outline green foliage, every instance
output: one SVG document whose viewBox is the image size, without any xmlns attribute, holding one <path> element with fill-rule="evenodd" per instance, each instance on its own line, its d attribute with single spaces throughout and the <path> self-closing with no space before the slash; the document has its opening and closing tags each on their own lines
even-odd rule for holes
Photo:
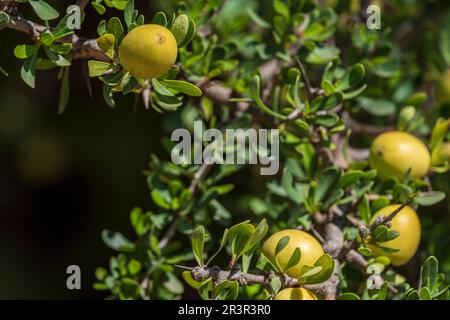
<svg viewBox="0 0 450 320">
<path fill-rule="evenodd" d="M 105 105 L 118 108 L 115 98 L 118 93 L 142 98 L 149 112 L 165 113 L 163 125 L 168 130 L 183 127 L 191 131 L 194 120 L 200 120 L 205 129 L 277 128 L 280 134 L 280 174 L 262 178 L 246 165 L 213 165 L 175 164 L 153 154 L 145 173 L 153 210 L 145 212 L 135 207 L 129 217 L 135 234 L 132 241 L 119 232 L 102 231 L 102 240 L 118 254 L 110 259 L 109 270 L 97 268 L 95 288 L 109 291 L 116 299 L 178 299 L 192 287 L 202 299 L 234 300 L 238 298 L 269 299 L 285 286 L 285 273 L 309 253 L 295 249 L 286 266 L 272 265 L 261 253 L 261 245 L 268 233 L 293 228 L 305 230 L 324 242 L 330 241 L 325 233 L 329 224 L 337 225 L 344 247 L 364 261 L 362 268 L 346 260 L 342 250 L 337 254 L 325 244 L 327 251 L 312 266 L 304 266 L 298 279 L 290 279 L 295 286 L 329 285 L 338 277 L 337 300 L 449 299 L 449 290 L 434 254 L 448 230 L 441 226 L 425 226 L 424 246 L 431 249 L 420 252 L 419 258 L 432 255 L 424 261 L 418 288 L 410 287 L 418 279 L 405 279 L 397 269 L 391 269 L 389 257 L 374 255 L 368 244 L 381 246 L 387 255 L 396 249 L 380 245 L 401 235 L 384 223 L 371 230 L 370 223 L 373 213 L 390 204 L 403 203 L 416 194 L 410 205 L 417 210 L 438 204 L 449 194 L 448 181 L 444 175 L 450 168 L 450 163 L 439 160 L 440 147 L 450 140 L 448 105 L 434 99 L 433 83 L 450 65 L 450 38 L 449 19 L 435 20 L 424 14 L 435 7 L 426 1 L 392 1 L 390 10 L 403 13 L 383 16 L 383 30 L 368 30 L 360 11 L 347 1 L 338 1 L 338 5 L 321 5 L 311 0 L 273 0 L 267 9 L 258 0 L 214 0 L 164 1 L 164 9 L 150 18 L 138 13 L 133 0 L 93 0 L 90 5 L 102 16 L 108 10 L 108 19 L 98 23 L 95 53 L 87 63 L 90 76 L 102 82 Z M 80 49 L 66 38 L 74 32 L 67 28 L 68 15 L 51 25 L 61 14 L 44 1 L 28 0 L 29 4 L 43 24 L 31 42 L 17 45 L 13 53 L 22 62 L 21 77 L 28 86 L 35 88 L 37 70 L 57 69 L 61 85 L 58 112 L 64 112 L 69 104 L 70 68 Z M 139 79 L 123 71 L 117 52 L 126 33 L 145 23 L 160 24 L 172 32 L 178 44 L 178 61 L 167 74 L 155 79 Z M 419 179 L 406 172 L 402 180 L 392 177 L 382 182 L 368 164 L 367 152 L 374 135 L 387 130 L 405 131 L 421 138 L 430 150 L 432 167 L 427 178 Z M 248 287 L 241 279 L 200 278 L 195 271 L 206 271 L 210 268 L 265 277 L 266 281 Z M 403 22 L 423 19 L 425 32 L 419 47 L 404 41 L 395 29 Z M 0 12 L 0 30 L 7 27 L 13 17 L 10 12 Z M 276 244 L 275 257 L 293 240 L 285 236 Z M 440 266 L 448 273 L 449 252 L 438 252 L 445 260 Z M 164 137 L 161 144 L 170 152 L 175 143 Z M 376 287 L 370 286 L 372 278 L 380 280 Z M 447 183 L 436 184 L 440 178 Z"/>
</svg>

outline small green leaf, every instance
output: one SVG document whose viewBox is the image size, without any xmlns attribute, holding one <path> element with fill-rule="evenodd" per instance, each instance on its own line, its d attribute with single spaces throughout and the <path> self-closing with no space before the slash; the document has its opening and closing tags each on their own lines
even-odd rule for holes
<svg viewBox="0 0 450 320">
<path fill-rule="evenodd" d="M 339 180 L 340 176 L 339 172 L 336 168 L 330 167 L 329 167 L 324 170 L 321 173 L 319 177 L 317 182 L 317 186 L 314 193 L 314 200 L 316 203 L 322 200 L 325 196 L 336 184 Z"/>
<path fill-rule="evenodd" d="M 385 116 L 393 114 L 396 110 L 396 105 L 388 100 L 365 97 L 358 97 L 357 100 L 360 106 L 366 111 L 371 114 L 378 116 Z"/>
<path fill-rule="evenodd" d="M 178 44 L 182 43 L 183 39 L 185 38 L 188 33 L 189 29 L 189 18 L 184 13 L 176 18 L 172 26 L 171 26 L 170 30 L 174 36 Z"/>
<path fill-rule="evenodd" d="M 408 294 L 406 296 L 406 300 L 420 300 L 420 298 L 419 294 L 417 290 L 413 290 Z"/>
<path fill-rule="evenodd" d="M 55 41 L 56 40 L 74 33 L 74 31 L 68 28 L 68 21 L 72 16 L 75 12 L 76 11 L 72 11 L 72 12 L 67 13 L 58 23 L 52 31 L 53 36 Z"/>
<path fill-rule="evenodd" d="M 246 7 L 246 8 L 248 16 L 256 23 L 259 27 L 267 29 L 271 28 L 271 24 L 266 21 L 261 17 L 249 6 Z"/>
<path fill-rule="evenodd" d="M 409 106 L 413 106 L 417 108 L 420 108 L 426 100 L 427 98 L 427 94 L 424 92 L 416 92 L 407 99 L 403 104 Z"/>
<path fill-rule="evenodd" d="M 47 21 L 52 20 L 58 18 L 59 14 L 56 10 L 43 0 L 30 0 L 28 1 L 40 19 Z"/>
<path fill-rule="evenodd" d="M 91 4 L 96 11 L 101 15 L 102 15 L 106 12 L 106 8 L 102 4 L 94 2 L 91 2 Z"/>
<path fill-rule="evenodd" d="M 274 0 L 273 5 L 275 12 L 279 14 L 284 17 L 284 18 L 289 19 L 290 15 L 290 11 L 288 6 L 284 1 L 280 0 Z"/>
<path fill-rule="evenodd" d="M 103 95 L 104 99 L 108 106 L 113 107 L 115 107 L 115 102 L 113 98 L 113 96 L 112 87 L 105 83 L 103 85 Z"/>
<path fill-rule="evenodd" d="M 421 278 L 422 288 L 427 287 L 431 289 L 434 289 L 437 283 L 438 271 L 438 262 L 436 258 L 437 257 L 431 256 L 426 259 L 426 260 L 423 265 L 421 271 Z"/>
<path fill-rule="evenodd" d="M 269 284 L 271 289 L 274 294 L 277 294 L 281 288 L 282 284 L 281 285 L 281 281 L 279 277 L 272 277 Z"/>
<path fill-rule="evenodd" d="M 384 225 L 380 225 L 376 227 L 377 228 L 373 231 L 372 236 L 374 241 L 378 242 L 382 242 L 386 241 L 386 239 L 389 233 L 389 229 Z"/>
<path fill-rule="evenodd" d="M 431 163 L 433 166 L 441 163 L 440 154 L 440 149 L 448 130 L 450 126 L 450 119 L 438 118 L 433 128 L 430 141 L 431 151 Z"/>
<path fill-rule="evenodd" d="M 325 64 L 335 59 L 339 56 L 340 52 L 340 51 L 337 47 L 333 46 L 329 46 L 327 47 L 318 47 L 314 48 L 312 52 L 310 52 L 306 58 L 306 61 L 311 64 Z"/>
<path fill-rule="evenodd" d="M 202 93 L 201 89 L 196 86 L 195 85 L 185 81 L 177 80 L 162 80 L 162 83 L 168 88 L 184 94 L 186 94 L 190 96 L 195 96 L 197 97 L 202 95 Z"/>
<path fill-rule="evenodd" d="M 364 222 L 368 224 L 369 224 L 370 221 L 372 216 L 370 208 L 370 206 L 367 195 L 365 195 L 362 197 L 362 201 L 358 204 L 358 209 L 359 215 Z"/>
<path fill-rule="evenodd" d="M 416 199 L 420 206 L 431 206 L 443 200 L 446 196 L 447 195 L 443 192 L 439 191 L 427 191 L 429 192 L 419 193 L 419 194 Z"/>
<path fill-rule="evenodd" d="M 121 22 L 117 17 L 113 17 L 108 21 L 106 29 L 107 29 L 108 33 L 110 33 L 114 35 L 115 39 L 115 45 L 117 49 L 120 45 L 124 36 L 124 30 Z"/>
<path fill-rule="evenodd" d="M 130 274 L 134 276 L 135 275 L 136 275 L 140 272 L 141 268 L 142 267 L 140 262 L 139 261 L 135 259 L 131 259 L 128 264 L 128 269 Z"/>
<path fill-rule="evenodd" d="M 371 250 L 369 248 L 365 247 L 359 247 L 357 250 L 359 253 L 366 257 L 370 257 L 372 254 Z"/>
<path fill-rule="evenodd" d="M 212 291 L 212 299 L 215 300 L 236 300 L 238 296 L 239 292 L 239 286 L 237 281 L 224 280 L 214 287 Z"/>
<path fill-rule="evenodd" d="M 203 266 L 204 264 L 203 256 L 205 231 L 203 226 L 198 226 L 193 232 L 191 237 L 191 241 L 193 253 L 196 261 L 199 266 Z"/>
<path fill-rule="evenodd" d="M 183 40 L 179 43 L 178 47 L 181 48 L 182 48 L 188 45 L 193 39 L 196 33 L 196 25 L 194 21 L 195 20 L 190 19 L 189 22 L 189 28 L 187 33 Z"/>
<path fill-rule="evenodd" d="M 314 268 L 301 276 L 300 281 L 304 284 L 316 284 L 321 283 L 329 279 L 332 275 L 334 271 L 335 262 L 329 254 L 323 254 L 314 264 Z M 315 268 L 320 268 L 320 270 L 316 272 L 312 271 L 317 269 Z"/>
<path fill-rule="evenodd" d="M 363 177 L 364 173 L 363 171 L 359 170 L 350 170 L 346 172 L 341 176 L 341 177 L 338 184 L 338 188 L 347 189 L 345 188 L 349 187 L 358 181 Z"/>
<path fill-rule="evenodd" d="M 25 60 L 21 70 L 21 76 L 24 82 L 32 88 L 35 88 L 35 72 L 36 68 L 37 52 L 35 54 L 29 57 Z"/>
<path fill-rule="evenodd" d="M 168 190 L 157 189 L 153 189 L 151 192 L 151 197 L 155 204 L 160 207 L 164 209 L 170 209 L 172 200 L 168 191 Z"/>
<path fill-rule="evenodd" d="M 54 37 L 52 33 L 50 31 L 46 30 L 40 34 L 40 42 L 45 46 L 50 46 L 54 41 Z"/>
<path fill-rule="evenodd" d="M 331 82 L 327 80 L 323 80 L 321 83 L 321 87 L 325 92 L 325 94 L 329 96 L 330 95 L 334 94 L 336 91 L 336 89 Z"/>
<path fill-rule="evenodd" d="M 20 45 L 16 46 L 14 50 L 14 54 L 17 58 L 21 59 L 25 59 L 30 57 L 34 55 L 39 50 L 39 46 L 37 45 L 28 45 L 22 44 L 24 45 Z"/>
<path fill-rule="evenodd" d="M 94 60 L 89 60 L 88 62 L 89 76 L 92 77 L 98 77 L 104 75 L 111 67 L 112 66 L 108 63 L 103 62 Z"/>
<path fill-rule="evenodd" d="M 183 279 L 185 280 L 188 285 L 189 285 L 194 289 L 198 290 L 201 284 L 201 282 L 199 282 L 193 279 L 191 273 L 188 271 L 183 271 L 182 274 Z"/>
<path fill-rule="evenodd" d="M 129 0 L 124 10 L 124 19 L 127 27 L 128 27 L 133 23 L 134 23 L 135 8 L 134 4 L 134 0 Z"/>
<path fill-rule="evenodd" d="M 104 281 L 104 280 L 108 275 L 108 271 L 105 269 L 100 267 L 95 270 L 95 276 L 98 281 Z"/>
<path fill-rule="evenodd" d="M 70 91 L 69 80 L 69 67 L 65 67 L 67 68 L 64 68 L 63 75 L 61 83 L 60 95 L 59 98 L 58 113 L 61 114 L 64 112 L 68 104 Z"/>
<path fill-rule="evenodd" d="M 284 267 L 284 271 L 286 271 L 298 264 L 301 258 L 301 251 L 299 247 L 296 247 L 285 268 Z"/>
<path fill-rule="evenodd" d="M 52 50 L 52 51 L 62 55 L 68 54 L 72 49 L 72 44 L 70 43 L 62 43 L 60 44 L 53 44 L 50 46 L 50 50 Z"/>
<path fill-rule="evenodd" d="M 1 30 L 7 27 L 10 21 L 10 16 L 5 12 L 1 11 L 0 14 L 0 30 Z"/>
<path fill-rule="evenodd" d="M 253 237 L 255 233 L 255 227 L 248 223 L 240 224 L 236 226 L 231 227 L 228 234 L 231 241 L 230 246 L 233 259 L 236 260 L 240 258 L 248 249 L 249 251 L 249 246 Z"/>
<path fill-rule="evenodd" d="M 159 94 L 163 96 L 172 97 L 174 97 L 174 94 L 169 90 L 166 87 L 163 83 L 159 81 L 155 78 L 153 78 L 152 81 L 152 85 L 155 91 Z"/>
<path fill-rule="evenodd" d="M 102 20 L 98 25 L 97 30 L 98 35 L 101 36 L 106 33 L 107 33 L 107 25 L 106 20 Z"/>
<path fill-rule="evenodd" d="M 0 66 L 0 74 L 1 72 L 4 76 L 8 76 L 8 74 L 4 68 Z"/>
<path fill-rule="evenodd" d="M 260 96 L 260 77 L 259 75 L 255 75 L 252 80 L 250 84 L 250 94 L 255 103 L 260 109 L 268 114 L 280 119 L 285 119 L 286 117 L 272 110 L 268 107 L 265 105 Z"/>
<path fill-rule="evenodd" d="M 387 289 L 388 287 L 387 282 L 384 282 L 380 289 L 377 292 L 376 296 L 376 300 L 385 300 L 387 295 Z"/>
<path fill-rule="evenodd" d="M 103 230 L 101 234 L 103 242 L 110 248 L 117 251 L 126 252 L 131 252 L 133 251 L 135 247 L 133 243 L 132 243 L 127 239 L 120 233 L 109 230 Z"/>
<path fill-rule="evenodd" d="M 206 263 L 206 265 L 209 265 L 210 263 L 224 247 L 226 244 L 228 232 L 228 229 L 225 229 L 221 240 L 220 245 L 217 251 L 210 257 Z"/>
<path fill-rule="evenodd" d="M 167 18 L 164 12 L 157 12 L 153 18 L 152 20 L 152 24 L 156 24 L 161 25 L 165 27 L 167 24 Z"/>
<path fill-rule="evenodd" d="M 337 300 L 360 300 L 361 298 L 357 295 L 353 293 L 349 292 L 346 292 L 337 297 Z"/>
<path fill-rule="evenodd" d="M 359 84 L 364 78 L 365 74 L 365 69 L 363 65 L 359 63 L 358 63 L 348 70 L 345 74 L 343 78 L 339 80 L 335 87 L 337 91 L 344 91 L 352 88 Z"/>
<path fill-rule="evenodd" d="M 275 256 L 277 256 L 287 245 L 290 239 L 290 237 L 288 236 L 283 236 L 278 242 L 275 251 Z"/>
<path fill-rule="evenodd" d="M 54 51 L 49 47 L 44 47 L 44 50 L 49 59 L 58 66 L 62 67 L 66 67 L 71 65 L 71 62 L 62 55 Z"/>
<path fill-rule="evenodd" d="M 106 33 L 99 37 L 96 41 L 99 47 L 109 58 L 113 59 L 114 57 L 115 35 L 114 37 L 114 35 L 110 33 Z"/>
<path fill-rule="evenodd" d="M 210 299 L 210 295 L 209 294 L 212 289 L 213 285 L 212 280 L 210 277 L 209 279 L 205 280 L 199 285 L 198 290 L 199 296 L 204 300 L 208 300 Z"/>
<path fill-rule="evenodd" d="M 426 287 L 422 287 L 420 291 L 420 300 L 432 300 L 432 298 L 430 290 Z"/>
</svg>

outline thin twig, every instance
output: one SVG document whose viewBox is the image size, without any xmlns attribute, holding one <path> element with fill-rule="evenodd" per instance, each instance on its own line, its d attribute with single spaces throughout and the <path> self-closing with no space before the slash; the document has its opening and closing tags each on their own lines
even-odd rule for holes
<svg viewBox="0 0 450 320">
<path fill-rule="evenodd" d="M 407 201 L 402 204 L 391 213 L 389 215 L 376 220 L 375 222 L 370 225 L 370 231 L 373 232 L 378 226 L 383 225 L 384 225 L 389 222 L 405 207 L 411 203 L 413 199 L 417 196 L 417 194 L 413 194 L 413 195 L 409 197 Z"/>
</svg>

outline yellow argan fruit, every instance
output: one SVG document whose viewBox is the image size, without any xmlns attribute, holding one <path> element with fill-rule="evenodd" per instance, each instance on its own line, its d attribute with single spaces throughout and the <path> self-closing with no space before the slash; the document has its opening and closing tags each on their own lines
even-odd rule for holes
<svg viewBox="0 0 450 320">
<path fill-rule="evenodd" d="M 377 170 L 379 179 L 385 180 L 390 177 L 396 177 L 401 179 L 407 170 L 411 168 L 411 176 L 419 178 L 423 177 L 428 173 L 431 159 L 429 151 L 423 142 L 409 133 L 397 131 L 391 131 L 379 135 L 373 142 L 370 149 L 370 157 L 369 161 L 372 168 Z"/>
<path fill-rule="evenodd" d="M 279 293 L 275 296 L 274 300 L 318 300 L 315 294 L 308 290 L 304 288 L 287 288 L 277 292 Z"/>
<path fill-rule="evenodd" d="M 439 81 L 437 91 L 437 100 L 442 103 L 449 103 L 450 101 L 450 69 L 447 69 L 442 75 Z"/>
<path fill-rule="evenodd" d="M 145 79 L 158 77 L 163 75 L 169 71 L 176 61 L 178 48 L 176 40 L 172 33 L 166 28 L 162 26 L 154 24 L 147 24 L 132 29 L 124 38 L 119 49 L 119 59 L 125 71 L 136 77 Z"/>
<path fill-rule="evenodd" d="M 301 249 L 301 259 L 297 264 L 285 271 L 286 274 L 292 277 L 299 278 L 301 269 L 304 265 L 312 266 L 324 253 L 324 252 L 319 242 L 311 235 L 303 231 L 292 229 L 287 229 L 276 233 L 269 237 L 264 243 L 262 251 L 265 256 L 272 264 L 277 265 L 275 258 L 275 252 L 278 242 L 284 237 L 288 236 L 289 240 L 287 244 L 278 254 L 277 258 L 279 267 L 284 270 L 296 248 Z"/>
<path fill-rule="evenodd" d="M 399 236 L 392 240 L 381 243 L 381 246 L 400 250 L 393 253 L 388 253 L 382 249 L 372 245 L 368 247 L 371 249 L 374 256 L 386 256 L 390 258 L 391 262 L 394 266 L 400 266 L 406 264 L 415 254 L 418 248 L 421 236 L 421 228 L 420 221 L 416 212 L 411 207 L 407 206 L 397 213 L 391 221 L 391 229 L 399 232 Z M 393 204 L 379 210 L 373 217 L 371 223 L 375 221 L 377 217 L 383 216 L 387 216 L 400 206 L 400 204 Z"/>
</svg>

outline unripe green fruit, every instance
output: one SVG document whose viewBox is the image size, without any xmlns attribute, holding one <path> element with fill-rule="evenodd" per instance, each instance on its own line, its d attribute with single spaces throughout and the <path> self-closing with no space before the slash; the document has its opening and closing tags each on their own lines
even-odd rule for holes
<svg viewBox="0 0 450 320">
<path fill-rule="evenodd" d="M 316 295 L 310 291 L 304 288 L 287 288 L 277 292 L 279 293 L 275 296 L 274 300 L 318 300 Z"/>
<path fill-rule="evenodd" d="M 393 253 L 387 253 L 382 249 L 375 246 L 369 246 L 374 256 L 386 256 L 390 258 L 391 262 L 394 266 L 400 266 L 405 264 L 413 257 L 417 250 L 420 242 L 421 234 L 421 225 L 417 214 L 411 207 L 407 206 L 397 213 L 391 221 L 391 229 L 399 232 L 399 236 L 392 240 L 381 243 L 381 246 L 400 250 Z M 401 205 L 399 204 L 394 204 L 383 208 L 376 212 L 371 221 L 372 224 L 377 218 L 382 216 L 386 217 Z"/>
<path fill-rule="evenodd" d="M 431 159 L 429 151 L 423 142 L 409 133 L 397 131 L 391 131 L 379 135 L 372 143 L 370 151 L 370 157 L 369 161 L 372 168 L 377 170 L 378 177 L 383 180 L 392 177 L 402 178 L 408 169 L 411 169 L 411 176 L 419 178 L 423 177 L 428 173 Z"/>
<path fill-rule="evenodd" d="M 149 24 L 136 27 L 129 32 L 124 38 L 119 49 L 119 58 L 124 70 L 128 72 L 134 77 L 146 79 L 158 77 L 163 75 L 169 71 L 176 61 L 178 50 L 176 39 L 168 29 L 162 26 L 154 24 Z"/>
<path fill-rule="evenodd" d="M 304 265 L 313 266 L 316 261 L 324 254 L 324 252 L 319 242 L 311 235 L 303 231 L 292 229 L 287 229 L 276 233 L 267 239 L 263 246 L 262 251 L 266 258 L 270 260 L 272 264 L 277 265 L 284 270 L 296 248 L 301 249 L 301 259 L 297 264 L 285 271 L 286 274 L 292 277 L 299 278 L 301 269 Z M 275 260 L 275 252 L 277 244 L 282 238 L 287 236 L 289 237 L 289 241 L 285 247 L 279 252 Z"/>
</svg>

